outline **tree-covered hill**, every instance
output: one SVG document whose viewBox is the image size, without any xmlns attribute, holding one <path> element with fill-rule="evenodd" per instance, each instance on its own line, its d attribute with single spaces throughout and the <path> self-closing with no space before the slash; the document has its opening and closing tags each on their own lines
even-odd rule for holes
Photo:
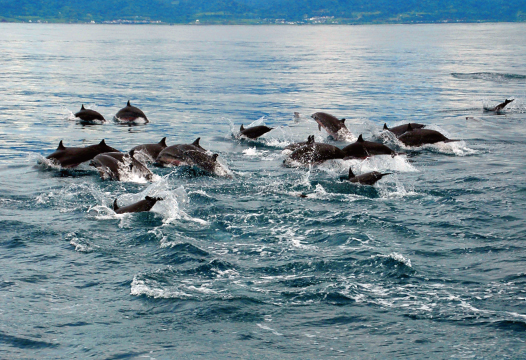
<svg viewBox="0 0 526 360">
<path fill-rule="evenodd" d="M 278 22 L 313 23 L 340 23 L 344 24 L 375 23 L 449 22 L 504 21 L 526 21 L 526 0 L 445 0 L 441 1 L 419 0 L 231 0 L 41 0 L 0 0 L 0 20 L 9 21 L 89 22 L 99 22 L 120 20 L 133 21 L 161 21 L 165 23 L 195 23 L 197 19 L 201 23 L 274 23 Z"/>
</svg>

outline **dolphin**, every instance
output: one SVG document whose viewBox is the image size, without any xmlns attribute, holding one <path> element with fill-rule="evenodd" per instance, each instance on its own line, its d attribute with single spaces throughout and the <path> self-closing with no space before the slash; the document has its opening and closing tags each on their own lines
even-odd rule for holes
<svg viewBox="0 0 526 360">
<path fill-rule="evenodd" d="M 136 146 L 130 150 L 131 154 L 131 151 L 138 152 L 140 151 L 144 153 L 150 157 L 151 159 L 155 160 L 161 151 L 165 149 L 167 147 L 166 142 L 166 137 L 164 137 L 159 143 L 151 144 L 144 144 Z"/>
<path fill-rule="evenodd" d="M 349 171 L 348 178 L 342 177 L 341 180 L 344 180 L 349 181 L 353 183 L 358 183 L 364 185 L 373 185 L 384 176 L 392 173 L 382 173 L 375 171 L 370 172 L 356 176 L 352 171 L 352 169 L 350 166 Z"/>
<path fill-rule="evenodd" d="M 383 130 L 387 130 L 391 132 L 396 136 L 399 136 L 406 132 L 409 125 L 414 129 L 420 128 L 424 128 L 426 126 L 423 124 L 413 123 L 401 125 L 395 127 L 389 128 L 388 127 L 386 123 L 384 123 L 384 125 Z"/>
<path fill-rule="evenodd" d="M 110 152 L 97 155 L 90 163 L 90 166 L 97 168 L 102 179 L 108 178 L 112 180 L 120 181 L 122 179 L 123 175 L 133 173 L 137 174 L 149 181 L 151 181 L 153 177 L 153 173 L 143 164 L 133 157 L 134 151 L 132 150 L 130 154 L 118 152 Z"/>
<path fill-rule="evenodd" d="M 75 113 L 75 117 L 79 118 L 83 121 L 81 122 L 90 123 L 96 121 L 100 121 L 104 122 L 106 121 L 104 117 L 98 112 L 94 110 L 89 109 L 85 109 L 83 103 L 79 112 Z"/>
<path fill-rule="evenodd" d="M 490 108 L 487 108 L 484 110 L 489 111 L 495 112 L 497 113 L 501 111 L 510 103 L 514 101 L 514 99 L 507 99 L 502 103 L 501 103 L 494 107 Z"/>
<path fill-rule="evenodd" d="M 89 161 L 99 154 L 109 152 L 119 152 L 117 149 L 107 146 L 104 139 L 98 144 L 85 147 L 70 147 L 68 148 L 64 146 L 62 140 L 60 142 L 55 152 L 54 152 L 46 157 L 47 159 L 51 160 L 64 168 L 73 168 L 84 162 Z"/>
<path fill-rule="evenodd" d="M 152 207 L 156 204 L 156 202 L 164 200 L 165 199 L 161 198 L 146 196 L 145 199 L 141 200 L 137 202 L 123 207 L 119 207 L 117 203 L 117 199 L 114 200 L 113 206 L 113 210 L 118 214 L 128 213 L 145 212 L 150 211 Z"/>
<path fill-rule="evenodd" d="M 171 165 L 175 166 L 194 165 L 191 159 L 186 152 L 192 151 L 196 151 L 205 153 L 207 151 L 201 147 L 199 143 L 201 138 L 197 138 L 192 144 L 178 144 L 166 147 L 160 152 L 156 158 L 155 163 L 160 166 L 167 166 Z"/>
<path fill-rule="evenodd" d="M 361 133 L 357 141 L 343 148 L 342 151 L 346 154 L 345 158 L 364 158 L 375 155 L 397 155 L 394 151 L 385 145 L 379 143 L 367 141 L 363 140 Z"/>
<path fill-rule="evenodd" d="M 404 145 L 413 147 L 420 146 L 426 144 L 432 144 L 440 142 L 450 142 L 461 141 L 449 139 L 439 132 L 434 130 L 424 129 L 413 129 L 409 123 L 407 132 L 397 137 Z"/>
<path fill-rule="evenodd" d="M 310 116 L 318 123 L 318 127 L 320 131 L 322 127 L 326 130 L 328 134 L 336 140 L 345 140 L 347 136 L 351 134 L 349 130 L 345 127 L 345 119 L 338 120 L 337 118 L 332 115 L 322 112 L 316 112 Z"/>
<path fill-rule="evenodd" d="M 301 147 L 311 143 L 314 143 L 314 135 L 310 135 L 312 136 L 309 136 L 306 142 L 295 143 L 287 145 L 284 149 L 284 150 L 288 150 L 293 151 Z"/>
<path fill-rule="evenodd" d="M 294 161 L 303 164 L 314 164 L 321 163 L 328 160 L 335 159 L 342 159 L 345 157 L 345 153 L 339 148 L 335 146 L 329 144 L 321 143 L 315 143 L 312 137 L 312 141 L 301 147 L 295 150 L 290 154 L 288 158 L 284 160 L 284 164 L 292 165 Z"/>
<path fill-rule="evenodd" d="M 265 126 L 257 126 L 246 128 L 244 128 L 243 123 L 240 128 L 240 136 L 243 136 L 251 139 L 255 139 L 259 137 L 272 130 L 274 128 L 272 128 Z"/>
<path fill-rule="evenodd" d="M 143 118 L 147 124 L 147 122 L 149 122 L 146 116 L 143 111 L 138 108 L 131 105 L 129 99 L 126 106 L 118 111 L 115 116 L 114 119 L 118 121 L 127 122 L 133 122 L 137 119 L 139 118 Z"/>
</svg>

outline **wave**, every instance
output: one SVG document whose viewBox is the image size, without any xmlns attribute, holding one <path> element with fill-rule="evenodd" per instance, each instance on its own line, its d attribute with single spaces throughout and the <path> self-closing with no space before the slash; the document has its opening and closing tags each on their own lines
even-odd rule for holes
<svg viewBox="0 0 526 360">
<path fill-rule="evenodd" d="M 500 82 L 518 81 L 522 81 L 526 80 L 526 75 L 519 74 L 505 73 L 483 72 L 475 72 L 473 73 L 451 73 L 452 76 L 458 79 L 464 79 L 468 80 L 472 79 L 477 80 L 484 80 Z"/>
</svg>

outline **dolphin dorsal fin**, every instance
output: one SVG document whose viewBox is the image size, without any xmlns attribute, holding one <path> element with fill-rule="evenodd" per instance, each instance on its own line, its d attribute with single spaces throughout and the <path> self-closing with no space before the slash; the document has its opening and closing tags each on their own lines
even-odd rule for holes
<svg viewBox="0 0 526 360">
<path fill-rule="evenodd" d="M 150 197 L 151 196 L 147 196 L 146 195 L 145 200 L 150 201 L 151 201 L 155 200 L 156 202 L 156 198 Z"/>
<path fill-rule="evenodd" d="M 312 135 L 308 137 L 307 144 L 314 144 L 315 141 L 314 136 L 315 135 Z"/>
<path fill-rule="evenodd" d="M 350 167 L 349 170 L 348 178 L 351 179 L 355 177 L 354 173 L 352 171 L 352 167 Z"/>
<path fill-rule="evenodd" d="M 364 142 L 362 135 L 361 133 L 358 138 L 357 142 Z"/>
<path fill-rule="evenodd" d="M 197 147 L 200 147 L 199 141 L 200 143 L 200 137 L 198 138 L 191 144 Z"/>
<path fill-rule="evenodd" d="M 99 146 L 106 146 L 105 139 L 102 139 L 100 143 L 99 142 Z"/>
<path fill-rule="evenodd" d="M 166 143 L 166 137 L 164 137 L 159 143 L 159 145 L 161 145 L 165 147 L 167 146 Z"/>
<path fill-rule="evenodd" d="M 117 204 L 117 199 L 115 199 L 113 203 L 113 210 L 115 211 L 119 209 L 119 206 Z"/>
<path fill-rule="evenodd" d="M 130 101 L 131 100 L 128 100 L 127 105 L 129 108 L 131 106 Z"/>
<path fill-rule="evenodd" d="M 411 123 L 409 123 L 407 127 L 407 131 L 412 131 L 413 130 L 413 126 L 412 128 Z"/>
<path fill-rule="evenodd" d="M 81 110 L 85 110 L 85 108 L 83 104 L 82 103 Z"/>
<path fill-rule="evenodd" d="M 62 139 L 59 143 L 58 148 L 57 146 L 57 150 L 64 150 L 66 149 L 64 145 L 63 146 L 63 142 Z"/>
<path fill-rule="evenodd" d="M 389 130 L 389 129 L 386 123 L 384 123 L 383 130 Z"/>
<path fill-rule="evenodd" d="M 243 127 L 243 123 L 240 128 L 240 132 L 241 131 L 245 130 L 244 125 Z"/>
<path fill-rule="evenodd" d="M 344 124 L 346 119 L 344 118 L 343 118 L 339 121 L 343 124 Z"/>
<path fill-rule="evenodd" d="M 219 155 L 218 154 L 214 154 L 212 155 L 212 159 L 215 163 L 217 159 L 217 158 Z"/>
<path fill-rule="evenodd" d="M 135 150 L 136 149 L 133 149 L 129 151 L 129 156 L 132 158 L 134 158 Z"/>
</svg>

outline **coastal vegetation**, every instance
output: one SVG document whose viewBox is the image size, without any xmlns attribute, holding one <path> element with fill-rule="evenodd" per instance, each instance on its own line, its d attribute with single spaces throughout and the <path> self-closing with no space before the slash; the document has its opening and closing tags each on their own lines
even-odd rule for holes
<svg viewBox="0 0 526 360">
<path fill-rule="evenodd" d="M 151 0 L 147 2 L 138 0 L 51 0 L 47 1 L 27 0 L 0 0 L 0 21 L 5 22 L 107 23 L 154 23 L 177 24 L 355 24 L 465 22 L 517 22 L 526 21 L 526 2 L 517 0 L 464 0 L 425 1 L 409 0 L 392 1 L 384 0 L 223 0 Z"/>
</svg>

